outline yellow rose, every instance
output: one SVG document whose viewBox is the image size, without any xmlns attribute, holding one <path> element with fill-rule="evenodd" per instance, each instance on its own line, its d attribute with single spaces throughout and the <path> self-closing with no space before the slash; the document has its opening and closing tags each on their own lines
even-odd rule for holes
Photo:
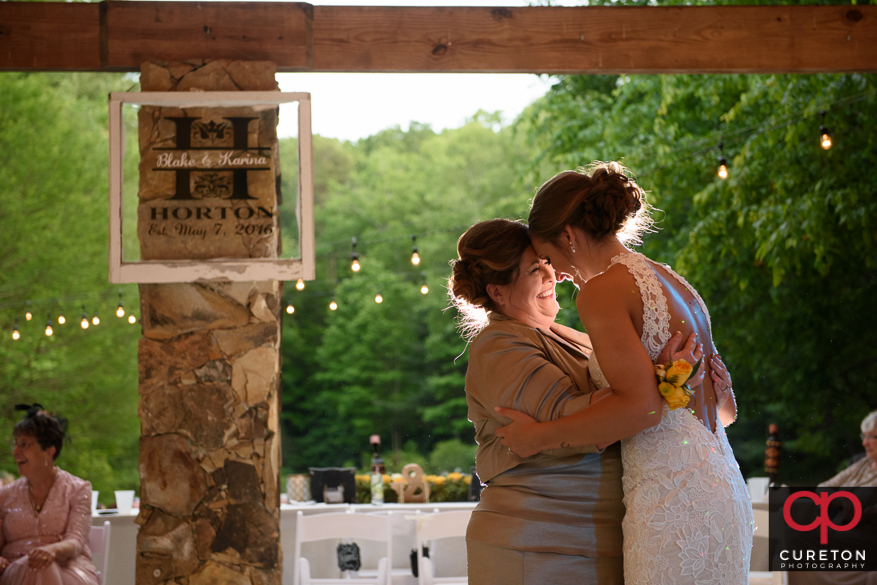
<svg viewBox="0 0 877 585">
<path fill-rule="evenodd" d="M 391 478 L 389 475 L 385 474 L 383 474 L 383 484 L 387 484 L 391 483 Z"/>
<path fill-rule="evenodd" d="M 693 366 L 683 359 L 673 362 L 666 375 L 666 379 L 667 381 L 676 385 L 680 385 L 686 382 L 690 378 L 693 373 Z"/>
<path fill-rule="evenodd" d="M 666 398 L 674 393 L 676 389 L 675 385 L 665 382 L 661 382 L 659 385 L 659 390 L 660 394 Z"/>
<path fill-rule="evenodd" d="M 442 485 L 446 482 L 446 478 L 442 476 L 428 476 L 427 479 L 430 483 L 432 483 L 436 485 Z"/>
<path fill-rule="evenodd" d="M 686 407 L 689 402 L 690 398 L 683 388 L 679 387 L 674 387 L 674 392 L 670 395 L 665 395 L 664 398 L 666 401 L 670 410 L 674 410 L 681 407 Z"/>
<path fill-rule="evenodd" d="M 464 476 L 460 473 L 456 472 L 453 472 L 448 474 L 447 479 L 453 481 L 460 481 L 463 477 Z"/>
<path fill-rule="evenodd" d="M 472 477 L 471 475 L 466 475 L 464 478 L 464 483 L 467 485 L 471 485 Z"/>
</svg>

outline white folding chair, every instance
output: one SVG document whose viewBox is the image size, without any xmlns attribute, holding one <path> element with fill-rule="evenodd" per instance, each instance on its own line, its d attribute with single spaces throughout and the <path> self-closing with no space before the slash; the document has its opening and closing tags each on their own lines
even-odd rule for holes
<svg viewBox="0 0 877 585">
<path fill-rule="evenodd" d="M 454 537 L 465 537 L 467 528 L 471 515 L 471 510 L 445 512 L 441 513 L 436 510 L 434 514 L 418 516 L 418 520 L 416 541 L 419 573 L 418 578 L 420 585 L 446 584 L 467 585 L 468 581 L 468 575 L 452 577 L 435 577 L 435 561 L 432 557 L 435 553 L 436 548 L 433 544 L 435 540 Z M 423 556 L 423 546 L 429 542 L 430 557 Z"/>
<path fill-rule="evenodd" d="M 297 511 L 294 557 L 295 562 L 294 585 L 350 585 L 361 584 L 390 585 L 390 574 L 389 567 L 392 556 L 392 513 L 380 516 L 367 514 L 337 513 L 304 515 L 302 511 Z M 308 560 L 301 556 L 301 543 L 328 539 L 362 539 L 386 542 L 386 555 L 380 559 L 376 576 L 368 578 L 312 578 Z"/>
<path fill-rule="evenodd" d="M 90 528 L 89 545 L 92 555 L 92 561 L 97 571 L 98 581 L 99 585 L 104 585 L 106 580 L 110 543 L 110 532 L 111 526 L 109 521 L 105 521 L 103 526 L 93 526 Z"/>
</svg>

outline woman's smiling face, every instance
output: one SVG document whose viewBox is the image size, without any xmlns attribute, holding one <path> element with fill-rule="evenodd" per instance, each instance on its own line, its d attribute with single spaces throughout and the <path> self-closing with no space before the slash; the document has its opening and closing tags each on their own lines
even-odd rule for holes
<svg viewBox="0 0 877 585">
<path fill-rule="evenodd" d="M 575 271 L 565 254 L 553 243 L 537 238 L 532 238 L 532 244 L 537 255 L 549 262 L 555 273 L 556 282 L 561 282 L 567 279 L 574 282 L 573 278 Z"/>
<path fill-rule="evenodd" d="M 533 247 L 529 246 L 522 255 L 516 280 L 509 285 L 495 286 L 502 298 L 497 302 L 500 312 L 508 317 L 524 322 L 532 326 L 548 329 L 554 321 L 559 310 L 555 290 L 556 281 L 554 271 L 547 259 L 539 257 Z"/>
<path fill-rule="evenodd" d="M 50 450 L 43 449 L 39 444 L 36 437 L 27 435 L 16 435 L 13 440 L 13 456 L 19 468 L 19 475 L 26 476 L 31 472 L 47 467 L 51 464 L 54 447 L 50 447 Z"/>
</svg>

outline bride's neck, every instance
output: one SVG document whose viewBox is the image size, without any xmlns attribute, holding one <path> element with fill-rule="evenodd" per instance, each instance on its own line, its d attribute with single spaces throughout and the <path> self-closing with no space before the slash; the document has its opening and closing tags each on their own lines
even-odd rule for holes
<svg viewBox="0 0 877 585">
<path fill-rule="evenodd" d="M 604 272 L 610 267 L 612 258 L 628 250 L 617 237 L 613 236 L 605 240 L 598 242 L 591 240 L 584 247 L 580 252 L 582 259 L 581 261 L 584 275 L 588 280 L 595 276 Z"/>
</svg>

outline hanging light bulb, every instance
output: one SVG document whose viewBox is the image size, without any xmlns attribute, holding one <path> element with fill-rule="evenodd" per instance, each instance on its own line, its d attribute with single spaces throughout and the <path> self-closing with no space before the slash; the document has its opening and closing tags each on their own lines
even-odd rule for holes
<svg viewBox="0 0 877 585">
<path fill-rule="evenodd" d="M 62 311 L 59 315 L 58 319 L 58 323 L 62 325 L 66 323 L 66 319 Z"/>
<path fill-rule="evenodd" d="M 95 312 L 92 319 L 92 324 L 96 326 L 100 324 L 100 320 L 96 311 Z"/>
<path fill-rule="evenodd" d="M 334 298 L 333 298 L 330 303 L 329 306 L 330 310 L 334 311 L 337 310 L 338 306 Z"/>
<path fill-rule="evenodd" d="M 20 335 L 17 323 L 17 319 L 16 318 L 14 325 L 12 333 L 12 339 L 17 341 L 20 337 Z"/>
<path fill-rule="evenodd" d="M 301 277 L 297 281 L 295 286 L 298 291 L 301 291 L 305 289 L 305 283 Z"/>
<path fill-rule="evenodd" d="M 411 263 L 416 266 L 420 264 L 420 258 L 418 253 L 418 249 L 416 245 L 416 235 L 411 235 L 413 245 L 412 246 L 412 250 Z"/>
<path fill-rule="evenodd" d="M 82 315 L 80 325 L 82 329 L 88 329 L 89 325 L 89 321 L 83 305 L 82 310 Z"/>
<path fill-rule="evenodd" d="M 826 150 L 830 149 L 832 145 L 831 135 L 828 129 L 824 124 L 826 111 L 821 109 L 820 114 L 822 117 L 822 123 L 819 130 L 821 136 L 820 139 L 820 144 L 823 149 Z"/>
<path fill-rule="evenodd" d="M 51 316 L 49 315 L 47 319 L 47 323 L 45 331 L 45 335 L 47 336 L 51 336 L 53 335 L 53 331 L 51 323 Z"/>
<path fill-rule="evenodd" d="M 286 308 L 286 310 L 287 314 L 293 314 L 295 310 L 292 304 L 288 304 Z"/>
<path fill-rule="evenodd" d="M 375 297 L 375 301 L 377 304 L 381 304 L 383 302 L 383 298 L 380 292 L 377 292 L 376 296 Z"/>
<path fill-rule="evenodd" d="M 135 324 L 137 320 L 134 314 L 132 312 L 128 317 L 128 322 L 131 324 Z"/>
<path fill-rule="evenodd" d="M 354 273 L 360 271 L 361 267 L 359 260 L 359 255 L 356 251 L 357 243 L 356 237 L 353 237 L 351 242 L 352 250 L 351 258 L 352 260 L 351 265 L 351 269 Z"/>
<path fill-rule="evenodd" d="M 33 320 L 32 319 L 33 315 L 29 308 L 30 302 L 28 299 L 26 302 L 26 306 L 28 307 L 26 310 L 25 317 L 27 321 Z"/>
<path fill-rule="evenodd" d="M 719 178 L 723 180 L 727 179 L 728 175 L 728 171 L 725 158 L 723 152 L 723 142 L 719 142 L 718 147 L 720 151 L 718 174 Z"/>
<path fill-rule="evenodd" d="M 120 287 L 119 292 L 119 299 L 118 306 L 116 310 L 116 316 L 120 318 L 124 316 L 125 315 L 125 311 L 123 306 L 122 297 L 122 290 Z"/>
<path fill-rule="evenodd" d="M 424 271 L 422 274 L 422 285 L 420 290 L 421 294 L 425 295 L 429 293 L 429 289 L 426 282 L 426 276 Z"/>
</svg>

